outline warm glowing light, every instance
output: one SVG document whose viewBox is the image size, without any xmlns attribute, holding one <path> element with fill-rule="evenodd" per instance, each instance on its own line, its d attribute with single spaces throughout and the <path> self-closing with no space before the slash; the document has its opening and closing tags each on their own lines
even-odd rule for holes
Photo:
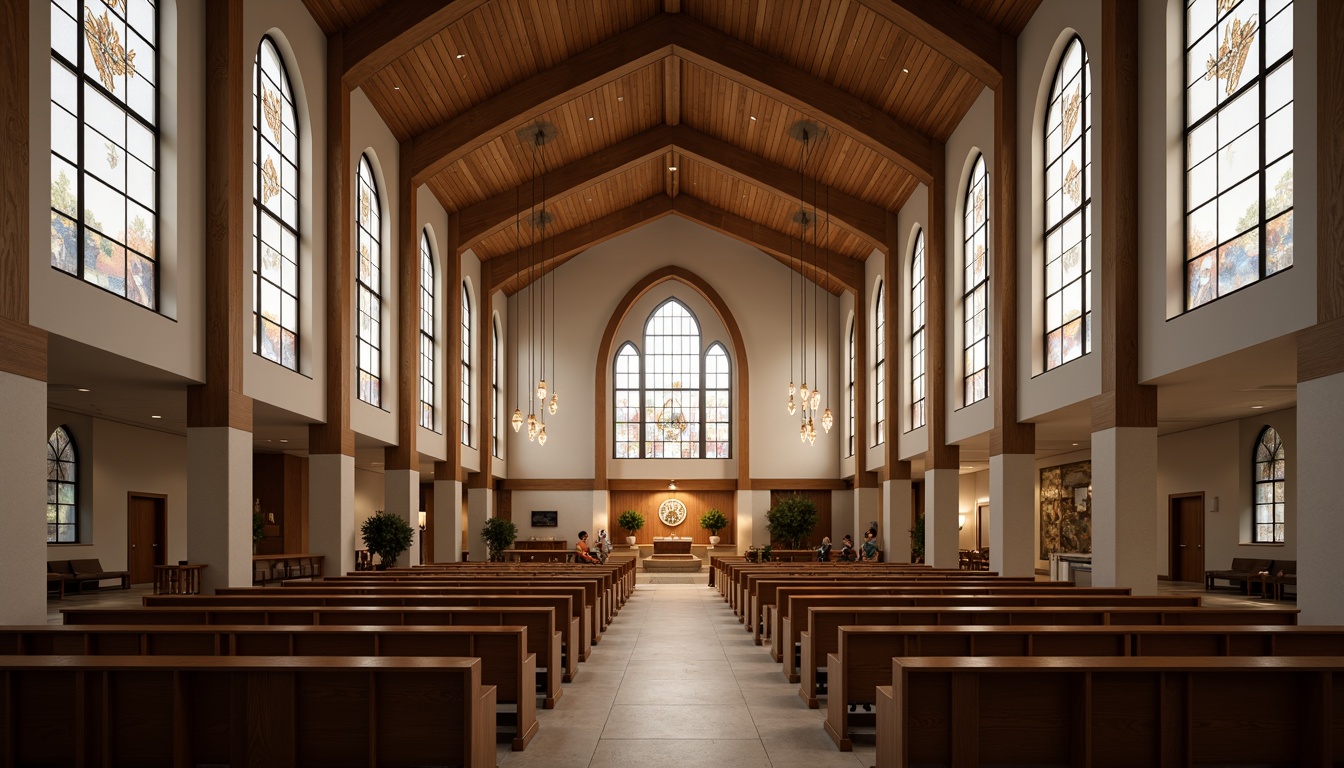
<svg viewBox="0 0 1344 768">
<path fill-rule="evenodd" d="M 527 421 L 528 429 L 528 434 L 529 440 L 535 441 L 538 435 L 539 423 L 534 414 L 529 414 Z"/>
<path fill-rule="evenodd" d="M 546 382 L 543 378 L 539 383 L 536 390 L 537 400 L 543 404 L 546 400 L 548 390 Z"/>
<path fill-rule="evenodd" d="M 807 438 L 807 426 L 805 421 L 800 424 L 800 442 L 806 442 Z"/>
<path fill-rule="evenodd" d="M 793 416 L 796 412 L 796 406 L 794 398 L 792 393 L 789 398 L 787 408 L 789 415 Z"/>
<path fill-rule="evenodd" d="M 810 390 L 807 384 L 804 382 L 801 386 L 799 392 L 804 408 L 810 400 Z"/>
<path fill-rule="evenodd" d="M 546 428 L 544 424 L 542 424 L 537 436 L 537 441 L 540 445 L 544 446 L 546 444 L 547 438 Z"/>
<path fill-rule="evenodd" d="M 820 405 L 822 397 L 820 390 L 814 389 L 812 392 L 810 400 L 810 406 L 813 411 L 817 410 Z"/>
<path fill-rule="evenodd" d="M 552 392 L 548 407 L 548 412 L 552 415 L 558 414 L 558 393 Z"/>
<path fill-rule="evenodd" d="M 791 399 L 797 390 L 793 382 L 790 381 L 788 389 L 789 394 Z"/>
<path fill-rule="evenodd" d="M 815 426 L 812 419 L 809 417 L 807 424 L 807 437 L 810 444 L 814 444 L 816 439 L 816 433 Z"/>
<path fill-rule="evenodd" d="M 825 431 L 829 433 L 833 425 L 834 421 L 833 415 L 829 407 L 825 409 L 822 418 L 822 424 Z"/>
<path fill-rule="evenodd" d="M 512 428 L 515 432 L 519 431 L 523 423 L 523 418 L 520 409 L 515 409 L 511 419 Z"/>
</svg>

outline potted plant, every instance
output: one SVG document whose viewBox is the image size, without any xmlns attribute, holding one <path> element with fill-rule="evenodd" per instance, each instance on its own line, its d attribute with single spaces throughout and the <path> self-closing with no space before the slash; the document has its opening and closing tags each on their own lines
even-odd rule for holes
<svg viewBox="0 0 1344 768">
<path fill-rule="evenodd" d="M 910 546 L 912 563 L 923 563 L 925 555 L 925 516 L 921 514 L 916 517 L 913 527 L 909 530 L 911 539 Z"/>
<path fill-rule="evenodd" d="M 712 508 L 702 515 L 699 521 L 700 526 L 711 533 L 709 540 L 712 547 L 719 544 L 720 538 L 718 535 L 718 531 L 728 526 L 728 520 L 720 510 L 716 508 Z"/>
<path fill-rule="evenodd" d="M 487 548 L 487 560 L 501 563 L 504 559 L 504 551 L 510 548 L 517 536 L 517 527 L 512 521 L 497 517 L 491 517 L 486 520 L 482 528 L 481 537 Z"/>
<path fill-rule="evenodd" d="M 252 531 L 253 535 L 252 544 L 253 555 L 257 555 L 257 544 L 265 537 L 264 526 L 264 519 L 260 510 L 258 502 L 254 507 L 252 519 Z"/>
<path fill-rule="evenodd" d="M 803 541 L 811 535 L 818 521 L 818 515 L 815 503 L 809 498 L 798 493 L 781 499 L 778 504 L 766 512 L 767 528 L 773 541 L 785 542 L 791 549 L 799 549 Z"/>
<path fill-rule="evenodd" d="M 381 570 L 393 566 L 398 556 L 410 548 L 414 535 L 414 531 L 409 522 L 400 516 L 379 510 L 375 514 L 364 521 L 361 527 L 362 538 L 365 546 L 370 552 L 379 556 L 382 562 L 377 568 Z"/>
<path fill-rule="evenodd" d="M 634 510 L 626 510 L 620 514 L 617 520 L 617 526 L 627 532 L 627 544 L 631 546 L 635 546 L 635 533 L 644 526 L 645 520 L 643 516 L 638 512 Z"/>
</svg>

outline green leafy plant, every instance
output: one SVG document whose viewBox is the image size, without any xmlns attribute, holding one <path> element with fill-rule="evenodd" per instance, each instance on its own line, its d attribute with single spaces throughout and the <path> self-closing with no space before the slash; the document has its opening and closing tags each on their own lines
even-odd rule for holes
<svg viewBox="0 0 1344 768">
<path fill-rule="evenodd" d="M 760 562 L 768 562 L 773 560 L 772 551 L 772 546 L 768 544 L 760 550 Z"/>
<path fill-rule="evenodd" d="M 265 523 L 262 515 L 260 511 L 254 511 L 252 518 L 252 531 L 254 544 L 265 537 L 264 528 Z"/>
<path fill-rule="evenodd" d="M 924 562 L 925 548 L 925 516 L 921 514 L 916 517 L 913 527 L 910 530 L 911 543 L 910 541 L 911 557 L 911 563 L 920 563 Z"/>
<path fill-rule="evenodd" d="M 617 520 L 617 526 L 626 531 L 629 536 L 633 536 L 645 525 L 645 519 L 642 514 L 634 510 L 626 510 L 621 513 Z"/>
<path fill-rule="evenodd" d="M 501 562 L 504 558 L 504 551 L 511 547 L 517 536 L 517 527 L 512 521 L 497 517 L 491 517 L 486 520 L 482 528 L 481 537 L 487 548 L 487 556 L 490 561 Z"/>
<path fill-rule="evenodd" d="M 766 513 L 767 529 L 773 541 L 785 542 L 792 549 L 799 549 L 803 541 L 811 535 L 818 522 L 818 515 L 815 503 L 808 497 L 798 494 L 784 497 Z"/>
<path fill-rule="evenodd" d="M 378 510 L 375 514 L 364 521 L 361 527 L 362 538 L 365 546 L 370 552 L 379 556 L 384 567 L 392 567 L 400 554 L 410 548 L 414 535 L 414 530 L 408 521 L 399 516 Z"/>
<path fill-rule="evenodd" d="M 728 521 L 725 515 L 717 508 L 712 508 L 702 515 L 699 522 L 701 528 L 710 531 L 711 535 L 717 536 L 719 531 L 728 526 Z"/>
</svg>

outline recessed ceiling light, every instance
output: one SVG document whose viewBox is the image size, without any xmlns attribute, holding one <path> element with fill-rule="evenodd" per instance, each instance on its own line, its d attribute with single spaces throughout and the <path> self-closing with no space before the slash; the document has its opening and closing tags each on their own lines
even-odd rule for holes
<svg viewBox="0 0 1344 768">
<path fill-rule="evenodd" d="M 595 117 L 590 115 L 587 119 L 590 122 L 595 120 Z"/>
<path fill-rule="evenodd" d="M 394 86 L 394 90 L 396 91 L 400 91 L 402 87 L 398 86 Z"/>
<path fill-rule="evenodd" d="M 286 439 L 280 439 L 279 442 L 282 443 L 287 443 L 290 442 Z"/>
<path fill-rule="evenodd" d="M 162 419 L 162 416 L 160 415 L 151 415 L 151 418 L 154 419 Z"/>
<path fill-rule="evenodd" d="M 1080 444 L 1076 442 L 1072 443 L 1073 446 L 1079 446 Z"/>
<path fill-rule="evenodd" d="M 668 165 L 668 170 L 671 171 L 676 171 L 678 170 L 677 166 L 673 165 L 669 166 Z"/>
<path fill-rule="evenodd" d="M 618 96 L 618 102 L 623 102 L 623 96 Z"/>
<path fill-rule="evenodd" d="M 1265 407 L 1262 405 L 1255 405 L 1251 406 L 1251 409 L 1262 409 Z"/>
<path fill-rule="evenodd" d="M 757 120 L 756 116 L 753 115 L 749 117 L 751 121 L 755 121 Z"/>
<path fill-rule="evenodd" d="M 908 74 L 909 72 L 908 68 L 902 68 L 902 73 L 904 74 Z"/>
<path fill-rule="evenodd" d="M 88 388 L 82 388 L 82 387 L 77 389 L 78 392 L 86 393 L 92 391 Z"/>
<path fill-rule="evenodd" d="M 459 60 L 465 58 L 466 54 L 464 53 L 458 53 L 454 58 Z"/>
</svg>

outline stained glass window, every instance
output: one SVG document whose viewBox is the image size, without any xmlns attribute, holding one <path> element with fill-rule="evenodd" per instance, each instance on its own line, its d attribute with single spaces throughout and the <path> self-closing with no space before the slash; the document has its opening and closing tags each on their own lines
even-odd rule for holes
<svg viewBox="0 0 1344 768">
<path fill-rule="evenodd" d="M 500 450 L 503 443 L 502 434 L 504 420 L 502 412 L 503 405 L 500 395 L 500 385 L 502 377 L 502 354 L 500 329 L 497 318 L 492 320 L 492 356 L 491 361 L 492 376 L 491 380 L 492 424 L 492 455 L 500 458 Z"/>
<path fill-rule="evenodd" d="M 381 215 L 382 211 L 379 193 L 367 155 L 361 155 L 356 182 L 357 201 L 356 212 L 358 260 L 357 271 L 357 299 L 358 313 L 357 340 L 358 396 L 361 401 L 381 407 Z"/>
<path fill-rule="evenodd" d="M 1289 0 L 1191 0 L 1187 1 L 1185 73 L 1186 172 L 1184 281 L 1186 309 L 1192 309 L 1293 266 L 1293 3 Z"/>
<path fill-rule="evenodd" d="M 847 456 L 853 456 L 856 448 L 856 419 L 855 406 L 856 380 L 855 376 L 856 372 L 856 323 L 851 319 L 848 337 L 847 363 L 848 413 Z"/>
<path fill-rule="evenodd" d="M 874 387 L 875 407 L 875 426 L 873 440 L 874 445 L 883 444 L 885 439 L 886 406 L 885 399 L 885 331 L 884 282 L 879 280 L 876 287 L 876 297 L 874 313 L 875 343 Z"/>
<path fill-rule="evenodd" d="M 253 173 L 254 184 L 253 261 L 254 317 L 253 352 L 293 370 L 298 369 L 299 323 L 299 232 L 298 201 L 299 193 L 297 112 L 293 93 L 284 62 L 271 38 L 264 37 L 259 46 L 254 67 L 254 98 L 253 121 L 254 144 Z"/>
<path fill-rule="evenodd" d="M 730 458 L 730 447 L 731 407 L 730 390 L 731 374 L 729 358 L 723 345 L 716 342 L 710 345 L 705 355 L 704 411 L 705 415 L 705 458 Z"/>
<path fill-rule="evenodd" d="M 1091 169 L 1091 83 L 1088 57 L 1081 40 L 1075 36 L 1061 55 L 1052 86 L 1045 121 L 1045 369 L 1049 370 L 1091 352 L 1091 263 L 1092 241 L 1090 199 Z"/>
<path fill-rule="evenodd" d="M 627 341 L 616 353 L 614 368 L 614 434 L 616 458 L 639 458 L 641 418 L 640 410 L 640 355 L 635 346 Z"/>
<path fill-rule="evenodd" d="M 653 312 L 646 323 L 644 339 L 644 428 L 645 458 L 699 458 L 701 440 L 700 377 L 700 331 L 696 317 L 677 299 L 668 299 Z"/>
<path fill-rule="evenodd" d="M 924 355 L 926 342 L 925 323 L 925 264 L 925 243 L 923 233 L 921 229 L 916 235 L 911 264 L 911 401 L 911 430 L 924 426 L 926 421 L 925 408 L 925 360 Z"/>
<path fill-rule="evenodd" d="M 966 197 L 963 204 L 964 227 L 963 260 L 964 278 L 963 311 L 964 335 L 964 386 L 963 405 L 969 405 L 986 398 L 988 393 L 989 319 L 988 311 L 989 291 L 989 255 L 988 226 L 990 207 L 988 175 L 983 155 L 977 155 L 969 175 Z"/>
<path fill-rule="evenodd" d="M 52 266 L 150 309 L 158 310 L 157 198 L 158 137 L 157 132 L 157 8 L 154 0 L 106 0 L 86 4 L 56 0 L 51 5 L 51 182 L 50 246 Z"/>
<path fill-rule="evenodd" d="M 1253 458 L 1254 518 L 1252 529 L 1252 541 L 1256 543 L 1283 543 L 1285 522 L 1285 450 L 1279 434 L 1271 427 L 1265 426 L 1258 437 Z"/>
<path fill-rule="evenodd" d="M 420 341 L 419 378 L 420 426 L 432 430 L 435 426 L 435 335 L 435 285 L 434 264 L 428 229 L 423 229 L 420 241 Z"/>
<path fill-rule="evenodd" d="M 462 444 L 470 446 L 472 442 L 472 416 L 471 412 L 472 394 L 471 359 L 472 307 L 471 299 L 467 284 L 463 282 L 461 291 L 461 439 Z"/>
<path fill-rule="evenodd" d="M 72 543 L 78 541 L 77 513 L 77 458 L 74 444 L 69 433 L 64 426 L 59 426 L 50 434 L 47 449 L 47 494 L 46 517 L 48 543 Z"/>
</svg>

